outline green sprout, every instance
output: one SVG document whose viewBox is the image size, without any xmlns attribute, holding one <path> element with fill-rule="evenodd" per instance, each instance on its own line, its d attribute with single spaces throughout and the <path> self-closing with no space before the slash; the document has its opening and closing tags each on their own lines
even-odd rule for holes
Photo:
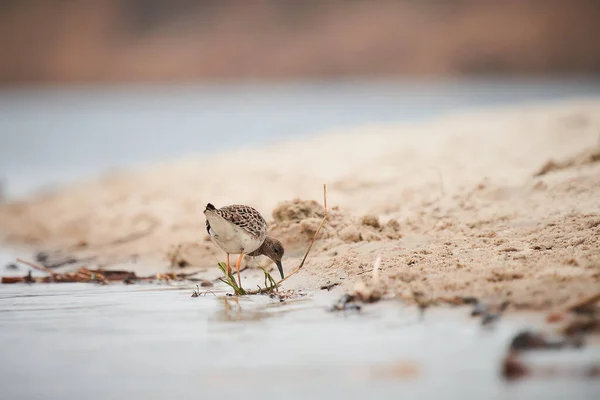
<svg viewBox="0 0 600 400">
<path fill-rule="evenodd" d="M 219 278 L 219 280 L 231 287 L 234 290 L 235 294 L 239 296 L 251 294 L 266 293 L 271 293 L 274 291 L 278 291 L 278 283 L 271 275 L 267 270 L 261 267 L 264 273 L 264 288 L 260 288 L 256 291 L 249 292 L 238 286 L 237 282 L 233 275 L 228 273 L 227 265 L 223 262 L 219 262 L 218 265 L 224 275 L 224 278 Z"/>
<path fill-rule="evenodd" d="M 265 288 L 259 290 L 264 293 L 267 292 L 278 291 L 278 285 L 276 281 L 270 274 L 266 269 L 261 267 L 264 273 L 264 282 Z"/>
<path fill-rule="evenodd" d="M 223 262 L 219 262 L 218 265 L 226 278 L 220 278 L 218 279 L 229 286 L 234 290 L 235 294 L 239 296 L 248 294 L 243 288 L 239 287 L 235 279 L 232 274 L 228 272 L 227 265 Z"/>
</svg>

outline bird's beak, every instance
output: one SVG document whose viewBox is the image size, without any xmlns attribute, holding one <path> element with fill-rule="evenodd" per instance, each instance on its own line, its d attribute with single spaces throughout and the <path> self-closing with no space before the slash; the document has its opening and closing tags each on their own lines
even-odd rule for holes
<svg viewBox="0 0 600 400">
<path fill-rule="evenodd" d="M 284 279 L 284 274 L 282 265 L 281 261 L 277 260 L 279 261 L 276 261 L 276 264 L 278 268 L 282 279 Z"/>
</svg>

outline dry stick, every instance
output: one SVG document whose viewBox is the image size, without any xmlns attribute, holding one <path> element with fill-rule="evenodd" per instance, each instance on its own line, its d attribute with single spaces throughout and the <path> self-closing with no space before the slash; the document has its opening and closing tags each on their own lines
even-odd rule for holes
<svg viewBox="0 0 600 400">
<path fill-rule="evenodd" d="M 55 272 L 47 268 L 25 260 L 18 258 L 15 260 L 19 263 L 25 264 L 26 265 L 37 270 L 48 273 L 51 275 L 58 275 Z"/>
<path fill-rule="evenodd" d="M 326 184 L 323 185 L 324 203 L 324 216 L 313 237 L 299 266 L 293 271 L 284 278 L 279 281 L 276 285 L 278 286 L 286 280 L 297 273 L 302 268 L 313 245 L 323 226 L 328 215 L 327 212 L 327 205 Z M 247 294 L 256 294 L 260 293 L 267 288 L 262 289 L 253 291 L 248 291 Z"/>
</svg>

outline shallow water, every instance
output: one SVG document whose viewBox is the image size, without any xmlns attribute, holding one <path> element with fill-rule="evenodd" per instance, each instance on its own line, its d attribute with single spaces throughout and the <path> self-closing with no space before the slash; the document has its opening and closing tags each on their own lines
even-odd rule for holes
<svg viewBox="0 0 600 400">
<path fill-rule="evenodd" d="M 462 309 L 440 309 L 428 311 L 421 321 L 416 310 L 394 302 L 383 302 L 366 307 L 360 312 L 329 313 L 327 309 L 341 293 L 323 291 L 282 303 L 265 296 L 238 299 L 226 297 L 222 292 L 191 298 L 192 286 L 174 287 L 164 285 L 19 284 L 0 286 L 0 386 L 5 399 L 207 398 L 242 396 L 249 399 L 280 398 L 349 398 L 376 397 L 505 399 L 542 397 L 548 399 L 593 399 L 600 393 L 599 381 L 561 379 L 507 383 L 499 375 L 500 361 L 511 337 L 522 328 L 537 324 L 529 317 L 504 318 L 494 329 L 484 329 Z M 591 346 L 584 351 L 561 351 L 562 360 L 591 361 L 600 358 L 600 349 Z"/>
</svg>

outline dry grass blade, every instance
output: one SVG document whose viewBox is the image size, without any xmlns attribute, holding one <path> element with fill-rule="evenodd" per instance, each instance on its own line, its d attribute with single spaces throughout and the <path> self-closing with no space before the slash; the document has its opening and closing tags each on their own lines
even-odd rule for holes
<svg viewBox="0 0 600 400">
<path fill-rule="evenodd" d="M 218 265 L 225 277 L 226 278 L 219 278 L 219 280 L 231 287 L 234 291 L 236 295 L 245 295 L 249 293 L 244 290 L 244 289 L 239 287 L 233 275 L 228 272 L 228 269 L 226 264 L 222 262 L 221 261 Z"/>
<path fill-rule="evenodd" d="M 278 291 L 278 285 L 276 281 L 275 280 L 266 269 L 261 267 L 264 273 L 264 283 L 265 287 L 261 290 L 270 292 L 274 291 Z"/>
<path fill-rule="evenodd" d="M 17 257 L 16 261 L 23 264 L 40 271 L 45 272 L 51 275 L 55 275 L 57 274 L 53 271 L 45 267 L 28 261 L 18 258 Z"/>
</svg>

